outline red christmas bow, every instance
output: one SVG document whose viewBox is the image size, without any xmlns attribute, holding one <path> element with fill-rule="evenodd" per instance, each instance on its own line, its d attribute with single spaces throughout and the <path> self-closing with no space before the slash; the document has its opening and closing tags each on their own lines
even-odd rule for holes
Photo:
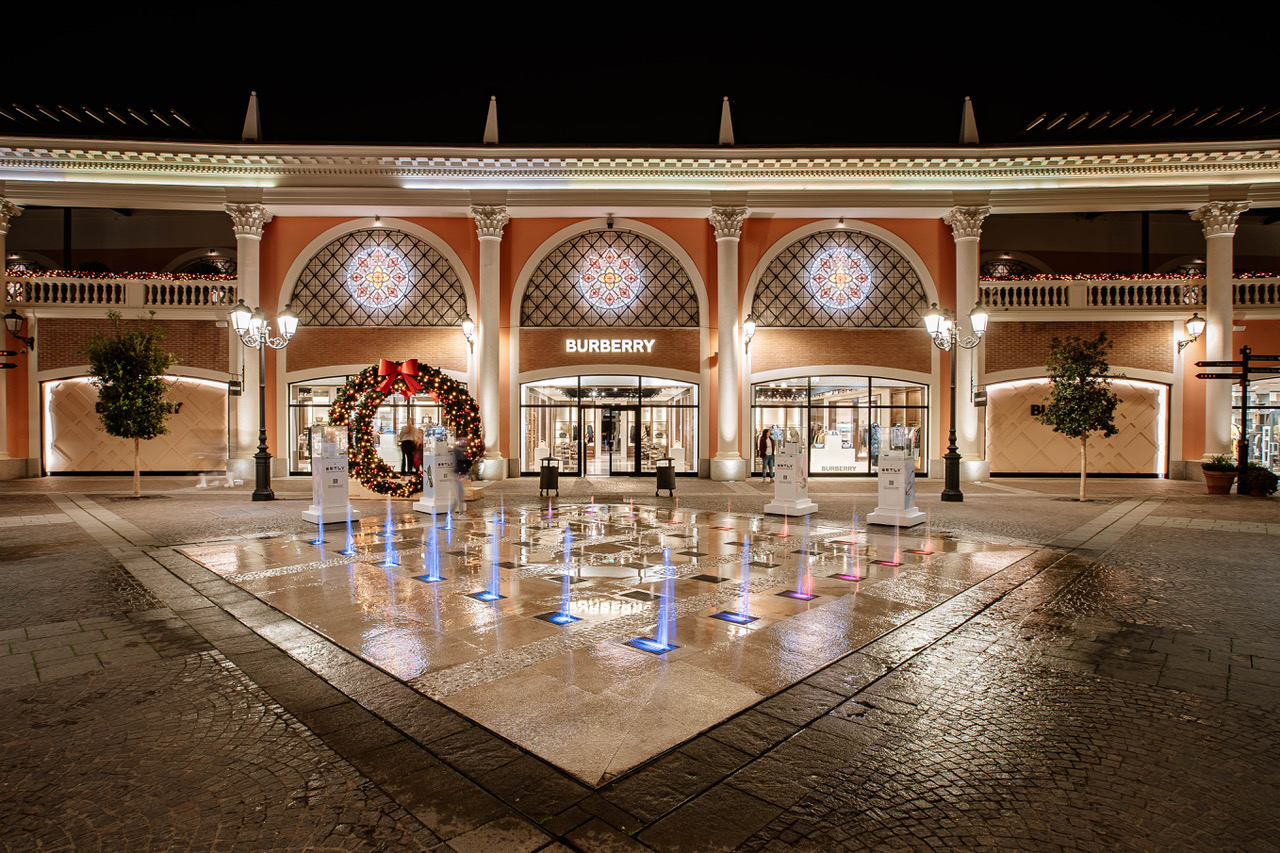
<svg viewBox="0 0 1280 853">
<path fill-rule="evenodd" d="M 410 359 L 402 363 L 381 359 L 379 367 L 378 375 L 385 378 L 378 388 L 379 392 L 385 395 L 390 393 L 397 378 L 403 378 L 405 388 L 401 388 L 401 392 L 407 401 L 412 394 L 420 391 L 422 387 L 416 378 L 419 368 L 417 359 Z"/>
</svg>

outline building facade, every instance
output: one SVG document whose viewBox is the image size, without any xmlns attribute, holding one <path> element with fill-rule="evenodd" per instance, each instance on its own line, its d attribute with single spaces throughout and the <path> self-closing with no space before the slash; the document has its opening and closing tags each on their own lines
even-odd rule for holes
<svg viewBox="0 0 1280 853">
<path fill-rule="evenodd" d="M 290 305 L 301 324 L 285 348 L 265 352 L 265 421 L 278 475 L 309 472 L 309 438 L 349 377 L 383 361 L 431 365 L 466 385 L 479 404 L 486 450 L 480 471 L 486 479 L 535 473 L 545 458 L 558 458 L 565 475 L 648 475 L 666 457 L 680 473 L 733 480 L 760 473 L 758 437 L 807 442 L 812 476 L 871 476 L 884 449 L 907 449 L 922 476 L 941 477 L 950 413 L 949 358 L 925 333 L 921 317 L 935 303 L 965 320 L 978 303 L 990 310 L 989 331 L 977 347 L 955 351 L 957 439 L 966 478 L 1077 472 L 1077 447 L 1033 419 L 1046 391 L 1044 361 L 1052 337 L 1109 335 L 1120 397 L 1118 436 L 1096 444 L 1094 474 L 1193 478 L 1204 456 L 1233 451 L 1232 385 L 1196 379 L 1195 361 L 1237 358 L 1240 347 L 1280 354 L 1280 244 L 1266 211 L 1280 202 L 1280 145 L 1245 143 L 1008 149 L 961 146 L 946 150 L 682 149 L 661 150 L 457 149 L 0 139 L 0 230 L 5 243 L 7 304 L 34 345 L 7 336 L 15 368 L 1 372 L 3 476 L 124 471 L 129 453 L 97 430 L 81 346 L 113 310 L 129 318 L 152 311 L 174 353 L 172 433 L 146 446 L 145 469 L 175 472 L 214 468 L 222 458 L 247 471 L 257 444 L 259 359 L 227 326 L 227 313 L 239 299 L 273 317 Z M 393 468 L 399 426 L 442 422 L 441 402 L 425 394 L 387 395 L 374 420 Z M 1277 466 L 1275 411 L 1263 408 L 1244 426 L 1256 459 Z M 1280 387 L 1255 385 L 1254 404 L 1280 405 Z M 1190 341 L 1185 323 L 1195 312 L 1207 322 L 1203 336 Z"/>
</svg>

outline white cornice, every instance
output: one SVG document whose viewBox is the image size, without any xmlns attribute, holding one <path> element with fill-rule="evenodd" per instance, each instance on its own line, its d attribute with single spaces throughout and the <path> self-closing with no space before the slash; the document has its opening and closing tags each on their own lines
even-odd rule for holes
<svg viewBox="0 0 1280 853">
<path fill-rule="evenodd" d="M 1107 207 L 1142 207 L 1148 195 L 1160 207 L 1194 207 L 1207 201 L 1212 187 L 1243 187 L 1256 206 L 1280 197 L 1280 142 L 1027 148 L 885 149 L 472 149 L 342 146 L 235 145 L 51 140 L 0 138 L 0 179 L 9 198 L 20 203 L 68 203 L 110 196 L 116 205 L 122 194 L 138 198 L 139 206 L 221 207 L 221 193 L 251 186 L 262 190 L 262 202 L 277 213 L 330 210 L 357 204 L 399 205 L 401 214 L 453 206 L 453 197 L 471 190 L 505 190 L 513 217 L 564 206 L 572 194 L 608 193 L 634 196 L 637 204 L 665 210 L 705 205 L 711 191 L 744 190 L 753 214 L 770 210 L 905 208 L 924 213 L 950 206 L 951 192 L 989 192 L 993 212 L 1078 206 L 1086 198 L 1116 196 Z"/>
</svg>

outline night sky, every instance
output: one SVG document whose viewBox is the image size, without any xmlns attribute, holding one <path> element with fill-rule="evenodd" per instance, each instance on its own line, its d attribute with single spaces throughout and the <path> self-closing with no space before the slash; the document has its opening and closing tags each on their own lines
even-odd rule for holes
<svg viewBox="0 0 1280 853">
<path fill-rule="evenodd" d="M 984 145 L 1198 138 L 1280 138 L 1280 114 L 1270 125 L 1218 126 L 1217 119 L 1144 133 L 1083 124 L 1069 134 L 1023 131 L 1040 114 L 1179 110 L 1280 108 L 1280 94 L 1266 59 L 1272 51 L 1231 21 L 1163 35 L 1109 12 L 1109 23 L 1033 27 L 1024 20 L 1040 11 L 997 17 L 987 8 L 948 7 L 938 13 L 973 17 L 971 25 L 923 27 L 906 12 L 876 21 L 858 14 L 820 18 L 800 6 L 791 20 L 748 19 L 744 8 L 719 6 L 715 16 L 738 21 L 738 29 L 690 31 L 682 20 L 663 21 L 663 7 L 646 7 L 643 23 L 618 12 L 593 30 L 578 19 L 572 30 L 550 19 L 567 11 L 540 7 L 527 23 L 506 24 L 495 36 L 483 22 L 438 21 L 427 7 L 416 7 L 405 24 L 382 12 L 374 25 L 340 18 L 303 25 L 283 14 L 259 19 L 246 12 L 243 27 L 228 22 L 222 34 L 192 38 L 193 23 L 172 29 L 149 25 L 96 34 L 100 43 L 113 43 L 109 61 L 99 64 L 21 61 L 8 75 L 0 104 L 175 109 L 197 125 L 199 139 L 238 141 L 250 89 L 259 93 L 264 139 L 269 142 L 479 145 L 490 94 L 497 96 L 502 145 L 715 146 L 722 98 L 730 96 L 738 146 L 937 146 L 957 143 L 963 98 L 972 95 Z M 41 127 L 0 120 L 0 135 L 89 135 L 85 127 L 66 120 Z M 236 30 L 255 28 L 259 34 L 246 40 Z M 127 137 L 119 125 L 100 135 Z"/>
</svg>

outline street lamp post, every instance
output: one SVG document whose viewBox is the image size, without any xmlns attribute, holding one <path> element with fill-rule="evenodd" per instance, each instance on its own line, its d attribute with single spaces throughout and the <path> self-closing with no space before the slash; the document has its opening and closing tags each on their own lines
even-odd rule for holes
<svg viewBox="0 0 1280 853">
<path fill-rule="evenodd" d="M 959 325 L 951 311 L 938 308 L 935 302 L 924 316 L 926 328 L 936 346 L 941 350 L 950 352 L 950 421 L 948 450 L 944 457 L 944 488 L 940 499 L 950 502 L 962 502 L 964 497 L 960 487 L 960 464 L 961 458 L 956 442 L 956 348 L 973 349 L 979 344 L 987 329 L 988 313 L 979 302 L 970 313 L 969 318 L 973 334 L 961 337 Z"/>
<path fill-rule="evenodd" d="M 232 326 L 244 345 L 259 351 L 259 441 L 255 461 L 255 489 L 252 496 L 253 501 L 275 500 L 270 486 L 272 458 L 267 445 L 265 418 L 265 376 L 266 370 L 265 351 L 266 347 L 279 350 L 286 347 L 298 327 L 298 318 L 288 305 L 279 315 L 276 320 L 279 331 L 279 337 L 272 337 L 265 312 L 259 307 L 250 310 L 241 298 L 230 312 Z"/>
</svg>

